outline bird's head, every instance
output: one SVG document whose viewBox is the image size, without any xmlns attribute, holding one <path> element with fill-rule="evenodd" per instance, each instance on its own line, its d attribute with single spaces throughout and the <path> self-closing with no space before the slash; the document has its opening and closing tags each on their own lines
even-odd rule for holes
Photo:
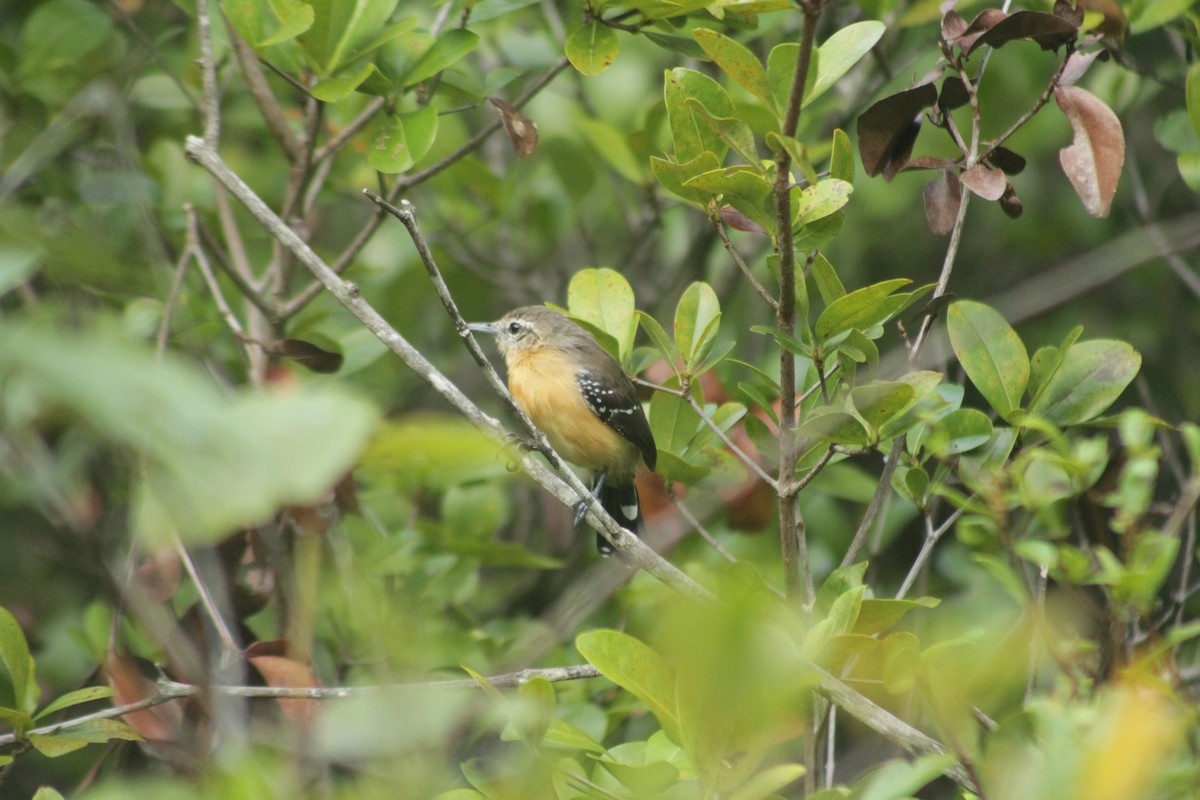
<svg viewBox="0 0 1200 800">
<path fill-rule="evenodd" d="M 472 323 L 467 326 L 473 331 L 496 336 L 499 349 L 507 361 L 565 338 L 570 339 L 577 335 L 587 335 L 560 312 L 545 306 L 527 306 L 513 310 L 496 322 L 486 323 Z"/>
</svg>

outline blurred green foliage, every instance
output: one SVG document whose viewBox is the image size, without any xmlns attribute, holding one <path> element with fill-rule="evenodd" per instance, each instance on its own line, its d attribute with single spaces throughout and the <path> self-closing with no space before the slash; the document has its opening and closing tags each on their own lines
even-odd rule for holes
<svg viewBox="0 0 1200 800">
<path fill-rule="evenodd" d="M 1198 783 L 1195 506 L 1200 493 L 1200 384 L 1187 365 L 1200 358 L 1195 260 L 1200 122 L 1199 20 L 1191 2 L 1036 4 L 964 35 L 984 4 L 961 3 L 962 30 L 932 2 L 547 2 L 480 0 L 419 7 L 390 0 L 51 1 L 23 4 L 0 17 L 0 778 L 2 797 L 661 798 L 1191 798 Z M 468 319 L 493 319 L 517 304 L 558 304 L 643 382 L 662 482 L 642 484 L 651 541 L 721 601 L 707 607 L 617 563 L 594 564 L 562 507 L 508 469 L 514 457 L 475 429 L 339 306 L 244 208 L 184 155 L 184 137 L 202 132 L 209 108 L 202 55 L 210 46 L 219 111 L 219 157 L 412 343 L 489 413 L 504 414 L 441 311 L 408 234 L 361 197 L 362 187 L 411 200 L 451 290 Z M 1061 171 L 1059 151 L 1102 127 L 1061 114 L 1052 83 L 1073 46 L 1100 57 L 1076 77 L 1088 111 L 1119 118 L 1124 166 L 1108 218 L 1093 218 Z M 195 686 L 372 687 L 345 699 L 247 700 L 217 693 L 57 729 L 56 723 L 153 695 L 160 675 Z M 780 495 L 795 491 L 802 524 L 803 595 L 781 597 Z M 882 735 L 827 682 L 835 679 L 882 718 L 926 732 L 939 748 L 902 756 L 899 727 Z M 794 87 L 805 9 L 817 12 L 806 83 Z M 965 161 L 973 129 L 986 144 L 1015 125 L 1004 155 Z M 516 670 L 582 663 L 601 676 L 566 682 Z M 781 359 L 796 362 L 795 411 L 781 408 Z M 781 298 L 784 240 L 797 251 L 795 292 Z M 969 210 L 949 249 L 944 227 L 969 196 Z M 1099 143 L 1092 177 L 1112 177 Z M 956 71 L 983 76 L 968 96 Z M 934 283 L 948 261 L 950 294 Z"/>
</svg>

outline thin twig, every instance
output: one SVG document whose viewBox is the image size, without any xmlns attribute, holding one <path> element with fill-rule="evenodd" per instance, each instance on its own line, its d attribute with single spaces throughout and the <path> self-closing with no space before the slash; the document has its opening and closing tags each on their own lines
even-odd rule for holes
<svg viewBox="0 0 1200 800">
<path fill-rule="evenodd" d="M 166 300 L 164 301 L 162 317 L 156 339 L 155 352 L 160 358 L 165 349 L 170 330 L 171 321 L 181 290 L 186 268 L 192 256 L 192 251 L 194 244 L 191 238 L 193 232 L 189 229 L 184 247 L 176 263 L 172 282 Z"/>
<path fill-rule="evenodd" d="M 845 567 L 853 563 L 866 540 L 867 535 L 884 499 L 891 491 L 891 477 L 895 470 L 904 444 L 904 437 L 897 437 L 893 443 L 892 448 L 886 460 L 875 491 L 851 542 L 839 566 Z"/>
<path fill-rule="evenodd" d="M 779 302 L 771 295 L 769 291 L 755 276 L 738 251 L 733 245 L 719 218 L 714 218 L 710 220 L 717 232 L 726 250 L 752 287 L 770 308 L 776 313 L 779 309 Z"/>
<path fill-rule="evenodd" d="M 290 162 L 295 163 L 304 158 L 304 144 L 293 129 L 271 88 L 263 71 L 257 55 L 226 20 L 232 47 L 251 95 L 270 133 L 276 140 Z"/>
<path fill-rule="evenodd" d="M 198 0 L 196 7 L 203 92 L 204 142 L 214 150 L 219 146 L 220 123 L 219 97 L 212 43 L 212 30 L 207 0 Z"/>
<path fill-rule="evenodd" d="M 186 204 L 184 208 L 187 219 L 187 238 L 195 244 L 191 248 L 197 264 L 213 297 L 221 317 L 242 343 L 246 342 L 246 335 L 242 325 L 232 311 L 226 300 L 209 263 L 207 256 L 199 242 L 198 226 L 195 209 L 191 204 Z"/>
<path fill-rule="evenodd" d="M 368 124 L 385 104 L 387 98 L 381 97 L 374 97 L 357 117 L 345 126 L 327 142 L 313 153 L 312 160 L 318 164 L 335 155 L 361 130 Z"/>
<path fill-rule="evenodd" d="M 942 524 L 935 529 L 932 525 L 932 519 L 928 514 L 924 517 L 926 528 L 926 537 L 922 547 L 896 595 L 895 600 L 904 599 L 929 557 L 934 546 L 940 538 L 957 520 L 963 513 L 965 509 L 959 508 L 954 511 Z"/>
<path fill-rule="evenodd" d="M 680 514 L 697 533 L 723 558 L 731 563 L 736 563 L 737 559 L 711 534 L 703 524 L 690 510 L 674 491 L 668 490 L 668 496 Z"/>
</svg>

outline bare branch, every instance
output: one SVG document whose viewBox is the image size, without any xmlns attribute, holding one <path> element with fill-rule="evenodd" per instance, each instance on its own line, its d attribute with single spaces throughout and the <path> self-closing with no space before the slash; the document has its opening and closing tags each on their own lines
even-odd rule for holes
<svg viewBox="0 0 1200 800">
<path fill-rule="evenodd" d="M 289 161 L 294 163 L 303 159 L 305 152 L 304 144 L 292 128 L 268 83 L 255 52 L 227 21 L 227 26 L 235 55 L 246 81 L 247 87 L 269 130 L 283 150 Z"/>
<path fill-rule="evenodd" d="M 220 123 L 220 99 L 216 76 L 216 68 L 213 55 L 211 22 L 207 0 L 199 0 L 196 4 L 199 43 L 201 56 L 199 60 L 202 76 L 203 94 L 204 140 L 207 145 L 215 150 L 219 146 Z"/>
</svg>

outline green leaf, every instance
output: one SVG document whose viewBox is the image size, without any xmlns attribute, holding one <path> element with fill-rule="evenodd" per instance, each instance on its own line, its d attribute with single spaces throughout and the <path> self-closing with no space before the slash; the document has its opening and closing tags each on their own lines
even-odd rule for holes
<svg viewBox="0 0 1200 800">
<path fill-rule="evenodd" d="M 856 634 L 869 635 L 880 633 L 899 622 L 904 616 L 914 609 L 935 607 L 941 602 L 936 598 L 926 597 L 913 600 L 902 600 L 879 598 L 867 598 L 863 600 L 852 632 Z"/>
<path fill-rule="evenodd" d="M 1030 364 L 1025 347 L 1016 333 L 996 311 L 980 303 L 968 301 L 959 301 L 950 305 L 947 314 L 947 326 L 952 347 L 971 381 L 994 409 L 1006 420 L 1010 421 L 1014 411 L 1018 410 L 1030 376 Z"/>
<path fill-rule="evenodd" d="M 315 15 L 313 7 L 307 3 L 299 0 L 270 0 L 269 5 L 279 24 L 275 32 L 260 42 L 251 44 L 258 48 L 264 48 L 292 40 L 311 28 L 315 20 Z"/>
<path fill-rule="evenodd" d="M 825 413 L 811 416 L 797 428 L 800 432 L 812 438 L 831 443 L 852 447 L 861 447 L 867 445 L 869 441 L 868 433 L 864 428 L 862 422 L 852 415 L 841 411 L 832 411 Z"/>
<path fill-rule="evenodd" d="M 759 157 L 753 132 L 747 124 L 737 117 L 716 117 L 696 98 L 688 98 L 687 103 L 697 120 L 705 125 L 723 142 L 731 148 L 752 168 L 760 173 L 764 171 L 759 165 Z"/>
<path fill-rule="evenodd" d="M 22 26 L 16 52 L 18 59 L 18 74 L 23 77 L 32 77 L 75 64 L 100 46 L 109 36 L 113 27 L 112 19 L 99 5 L 81 0 L 51 0 L 34 7 Z M 14 8 L 10 7 L 7 15 L 11 23 Z"/>
<path fill-rule="evenodd" d="M 882 653 L 882 677 L 885 688 L 892 694 L 904 694 L 912 690 L 916 683 L 920 661 L 920 646 L 918 638 L 910 632 L 898 632 L 884 638 L 881 645 Z"/>
<path fill-rule="evenodd" d="M 852 145 L 848 136 L 842 129 L 836 129 L 833 135 L 829 175 L 831 179 L 841 180 L 852 184 L 855 174 L 855 163 Z"/>
<path fill-rule="evenodd" d="M 662 186 L 677 196 L 704 207 L 715 197 L 717 193 L 686 185 L 689 180 L 699 175 L 720 169 L 720 164 L 716 156 L 711 152 L 706 151 L 692 160 L 682 164 L 656 157 L 650 157 L 651 171 Z"/>
<path fill-rule="evenodd" d="M 665 392 L 655 392 L 650 401 L 649 422 L 658 449 L 681 455 L 702 424 L 700 416 L 688 402 L 677 395 Z"/>
<path fill-rule="evenodd" d="M 91 686 L 69 692 L 55 699 L 33 717 L 35 721 L 68 707 L 112 696 L 114 692 L 109 686 Z"/>
<path fill-rule="evenodd" d="M 1200 61 L 1189 66 L 1186 78 L 1186 108 L 1189 119 L 1195 132 L 1200 136 Z"/>
<path fill-rule="evenodd" d="M 1075 344 L 1069 348 L 1059 368 L 1049 380 L 1030 408 L 1030 412 L 1063 426 L 1081 423 L 1096 417 L 1108 408 L 1132 381 L 1140 368 L 1141 357 L 1131 346 L 1124 342 L 1109 340 L 1094 340 Z"/>
<path fill-rule="evenodd" d="M 13 615 L 4 608 L 0 606 L 0 661 L 7 671 L 13 694 L 13 700 L 16 710 L 31 716 L 36 708 L 39 692 L 35 679 L 35 666 L 24 633 Z"/>
<path fill-rule="evenodd" d="M 370 136 L 371 148 L 368 153 L 368 163 L 379 172 L 391 174 L 407 171 L 421 158 L 427 154 L 436 136 L 438 117 L 436 110 L 431 106 L 426 106 L 417 111 L 404 114 L 390 115 L 384 114 L 377 117 Z"/>
<path fill-rule="evenodd" d="M 0 245 L 0 296 L 22 284 L 38 270 L 45 256 L 41 249 L 35 246 L 13 242 L 9 242 Z"/>
<path fill-rule="evenodd" d="M 618 346 L 618 362 L 628 366 L 632 353 L 638 321 L 633 290 L 629 283 L 620 273 L 608 268 L 582 269 L 573 276 L 568 287 L 568 309 L 571 315 L 585 321 L 613 337 Z"/>
<path fill-rule="evenodd" d="M 697 120 L 688 99 L 695 99 L 715 118 L 731 119 L 737 116 L 734 105 L 726 92 L 716 81 L 697 71 L 683 68 L 677 68 L 664 73 L 664 100 L 673 141 L 676 161 L 680 163 L 690 162 L 707 151 L 713 153 L 720 164 L 728 150 L 728 146 L 708 125 Z"/>
<path fill-rule="evenodd" d="M 674 338 L 677 349 L 689 370 L 704 359 L 711 349 L 718 331 L 721 316 L 720 303 L 711 286 L 703 282 L 693 282 L 683 293 L 677 305 L 674 320 Z"/>
<path fill-rule="evenodd" d="M 42 786 L 34 793 L 32 800 L 64 800 L 63 796 L 51 786 Z M 4 762 L 0 762 L 1 767 Z"/>
<path fill-rule="evenodd" d="M 919 789 L 938 777 L 945 774 L 956 762 L 956 758 L 950 754 L 923 755 L 911 762 L 899 759 L 889 761 L 871 773 L 862 783 L 861 791 L 855 794 L 856 800 L 903 800 L 913 795 Z"/>
<path fill-rule="evenodd" d="M 827 306 L 845 295 L 846 291 L 840 279 L 829 260 L 822 254 L 818 254 L 811 264 L 811 273 L 823 302 Z"/>
<path fill-rule="evenodd" d="M 687 180 L 684 185 L 687 189 L 700 190 L 710 195 L 716 195 L 743 213 L 771 234 L 775 229 L 772 187 L 765 177 L 751 167 L 737 166 L 704 173 Z"/>
<path fill-rule="evenodd" d="M 618 631 L 602 629 L 581 633 L 575 641 L 577 650 L 606 677 L 645 703 L 656 717 L 667 736 L 676 742 L 680 741 L 679 720 L 675 703 L 676 685 L 675 674 L 660 655 L 639 640 Z"/>
<path fill-rule="evenodd" d="M 993 427 L 989 417 L 976 409 L 961 408 L 953 411 L 936 421 L 932 431 L 926 441 L 926 446 L 939 457 L 946 458 L 966 452 L 985 444 L 992 438 Z"/>
<path fill-rule="evenodd" d="M 93 743 L 102 743 L 115 739 L 130 741 L 141 741 L 142 737 L 127 724 L 116 719 L 99 719 L 90 721 L 71 727 L 53 735 L 33 734 L 29 736 L 30 743 L 43 755 L 52 758 L 73 752 Z"/>
<path fill-rule="evenodd" d="M 787 42 L 776 46 L 769 52 L 767 64 L 767 80 L 770 91 L 775 100 L 774 107 L 781 111 L 787 108 L 800 49 L 796 42 Z M 808 81 L 805 88 L 811 87 L 815 82 L 819 57 L 818 49 L 814 48 L 809 68 Z"/>
<path fill-rule="evenodd" d="M 752 777 L 729 796 L 729 800 L 765 800 L 805 774 L 806 769 L 802 764 L 786 763 L 771 767 Z"/>
<path fill-rule="evenodd" d="M 441 35 L 416 62 L 404 77 L 403 86 L 409 87 L 433 77 L 456 63 L 478 47 L 479 36 L 466 28 L 452 28 Z"/>
<path fill-rule="evenodd" d="M 853 329 L 865 330 L 880 324 L 900 310 L 889 296 L 899 288 L 910 283 L 908 279 L 894 279 L 868 286 L 838 298 L 828 305 L 818 318 L 814 330 L 820 340 L 825 341 L 842 332 Z"/>
<path fill-rule="evenodd" d="M 887 27 L 882 21 L 868 20 L 854 23 L 832 34 L 819 48 L 817 77 L 811 88 L 807 90 L 804 97 L 803 106 L 807 106 L 831 87 L 857 63 L 881 38 Z"/>
<path fill-rule="evenodd" d="M 656 472 L 669 482 L 679 482 L 685 484 L 693 484 L 709 476 L 712 471 L 708 466 L 695 463 L 680 456 L 673 452 L 658 448 L 657 453 Z"/>
<path fill-rule="evenodd" d="M 692 31 L 692 35 L 708 55 L 727 75 L 753 95 L 770 106 L 774 107 L 774 97 L 768 86 L 765 69 L 754 54 L 742 44 L 724 34 L 705 28 L 697 28 Z"/>
<path fill-rule="evenodd" d="M 363 53 L 368 42 L 383 28 L 395 9 L 398 0 L 308 0 L 314 12 L 314 23 L 297 39 L 321 77 L 328 77 Z"/>
<path fill-rule="evenodd" d="M 316 99 L 329 103 L 339 102 L 351 94 L 363 84 L 372 74 L 379 71 L 373 63 L 365 62 L 346 78 L 327 78 L 319 81 L 311 88 L 311 93 Z"/>
<path fill-rule="evenodd" d="M 912 385 L 904 382 L 874 382 L 854 388 L 850 394 L 850 400 L 854 408 L 871 429 L 877 431 L 887 422 L 905 411 L 915 399 L 916 393 Z"/>
<path fill-rule="evenodd" d="M 800 191 L 794 202 L 795 212 L 793 225 L 805 225 L 828 217 L 846 205 L 854 186 L 844 181 L 830 178 L 819 182 Z"/>
<path fill-rule="evenodd" d="M 567 39 L 565 46 L 565 54 L 573 66 L 582 74 L 589 77 L 601 74 L 615 61 L 619 48 L 619 39 L 611 28 L 594 21 L 575 30 Z"/>
<path fill-rule="evenodd" d="M 1031 404 L 1036 403 L 1043 389 L 1049 380 L 1057 371 L 1071 346 L 1077 341 L 1083 330 L 1083 326 L 1076 326 L 1067 335 L 1058 347 L 1046 346 L 1038 349 L 1031 359 L 1031 369 L 1030 378 L 1027 390 L 1031 398 Z"/>
</svg>

